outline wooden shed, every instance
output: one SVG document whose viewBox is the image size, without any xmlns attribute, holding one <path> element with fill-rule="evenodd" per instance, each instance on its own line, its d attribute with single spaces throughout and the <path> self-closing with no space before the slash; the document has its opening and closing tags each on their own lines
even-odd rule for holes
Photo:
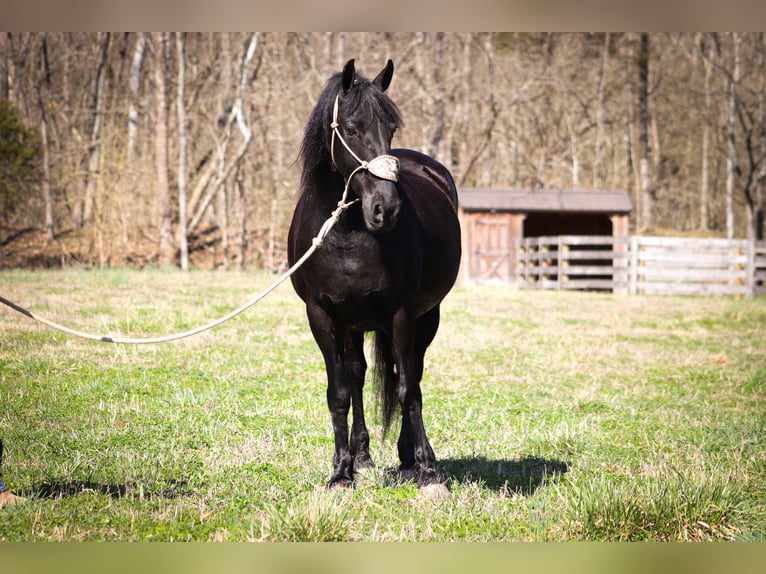
<svg viewBox="0 0 766 574">
<path fill-rule="evenodd" d="M 617 190 L 510 189 L 462 188 L 459 192 L 459 212 L 463 237 L 463 257 L 461 273 L 463 281 L 476 282 L 500 281 L 513 283 L 517 281 L 518 249 L 523 239 L 532 237 L 574 235 L 628 237 L 628 218 L 633 206 L 626 191 Z"/>
</svg>

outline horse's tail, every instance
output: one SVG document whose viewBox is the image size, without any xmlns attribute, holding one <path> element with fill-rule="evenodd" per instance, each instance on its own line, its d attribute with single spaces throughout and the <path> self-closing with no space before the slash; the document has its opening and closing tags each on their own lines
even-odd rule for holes
<svg viewBox="0 0 766 574">
<path fill-rule="evenodd" d="M 399 403 L 397 391 L 397 377 L 394 370 L 394 359 L 390 339 L 384 332 L 376 330 L 374 340 L 374 352 L 375 356 L 374 375 L 374 381 L 377 389 L 382 411 L 383 436 L 385 437 L 390 427 L 395 412 Z"/>
</svg>

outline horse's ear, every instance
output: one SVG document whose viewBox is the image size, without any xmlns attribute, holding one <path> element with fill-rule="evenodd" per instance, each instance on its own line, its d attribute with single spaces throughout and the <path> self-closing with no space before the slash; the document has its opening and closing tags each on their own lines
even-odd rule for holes
<svg viewBox="0 0 766 574">
<path fill-rule="evenodd" d="M 394 68 L 394 64 L 390 58 L 387 63 L 385 68 L 380 72 L 373 82 L 373 84 L 377 85 L 381 90 L 381 91 L 385 91 L 389 86 L 393 75 Z"/>
<path fill-rule="evenodd" d="M 352 57 L 345 65 L 343 69 L 342 82 L 342 86 L 344 93 L 348 92 L 353 85 L 355 77 L 355 67 L 354 63 L 355 61 Z"/>
</svg>

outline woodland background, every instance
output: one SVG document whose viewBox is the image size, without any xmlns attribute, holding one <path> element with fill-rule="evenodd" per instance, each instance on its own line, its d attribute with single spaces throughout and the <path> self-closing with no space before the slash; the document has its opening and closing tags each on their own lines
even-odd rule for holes
<svg viewBox="0 0 766 574">
<path fill-rule="evenodd" d="M 285 241 L 299 181 L 297 155 L 305 122 L 327 78 L 353 56 L 361 73 L 373 77 L 390 57 L 397 66 L 389 93 L 400 108 L 405 122 L 393 145 L 423 150 L 449 166 L 459 187 L 625 189 L 633 199 L 632 230 L 639 233 L 762 238 L 766 197 L 766 41 L 760 33 L 1 33 L 0 38 L 0 266 L 160 266 L 281 269 L 285 264 Z"/>
</svg>

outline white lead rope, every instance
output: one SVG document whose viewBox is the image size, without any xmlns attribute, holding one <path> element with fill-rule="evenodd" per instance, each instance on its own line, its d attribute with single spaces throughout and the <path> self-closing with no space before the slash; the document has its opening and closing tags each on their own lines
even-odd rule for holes
<svg viewBox="0 0 766 574">
<path fill-rule="evenodd" d="M 5 298 L 0 295 L 0 302 L 26 316 L 53 329 L 81 338 L 89 340 L 119 344 L 142 344 L 163 343 L 192 336 L 213 328 L 235 317 L 259 302 L 273 291 L 307 261 L 321 245 L 332 228 L 338 221 L 345 210 L 358 200 L 346 202 L 344 197 L 323 225 L 307 251 L 296 263 L 265 290 L 225 316 L 193 329 L 180 333 L 157 337 L 139 338 L 117 337 L 93 334 L 70 328 L 34 314 L 28 310 Z"/>
</svg>

